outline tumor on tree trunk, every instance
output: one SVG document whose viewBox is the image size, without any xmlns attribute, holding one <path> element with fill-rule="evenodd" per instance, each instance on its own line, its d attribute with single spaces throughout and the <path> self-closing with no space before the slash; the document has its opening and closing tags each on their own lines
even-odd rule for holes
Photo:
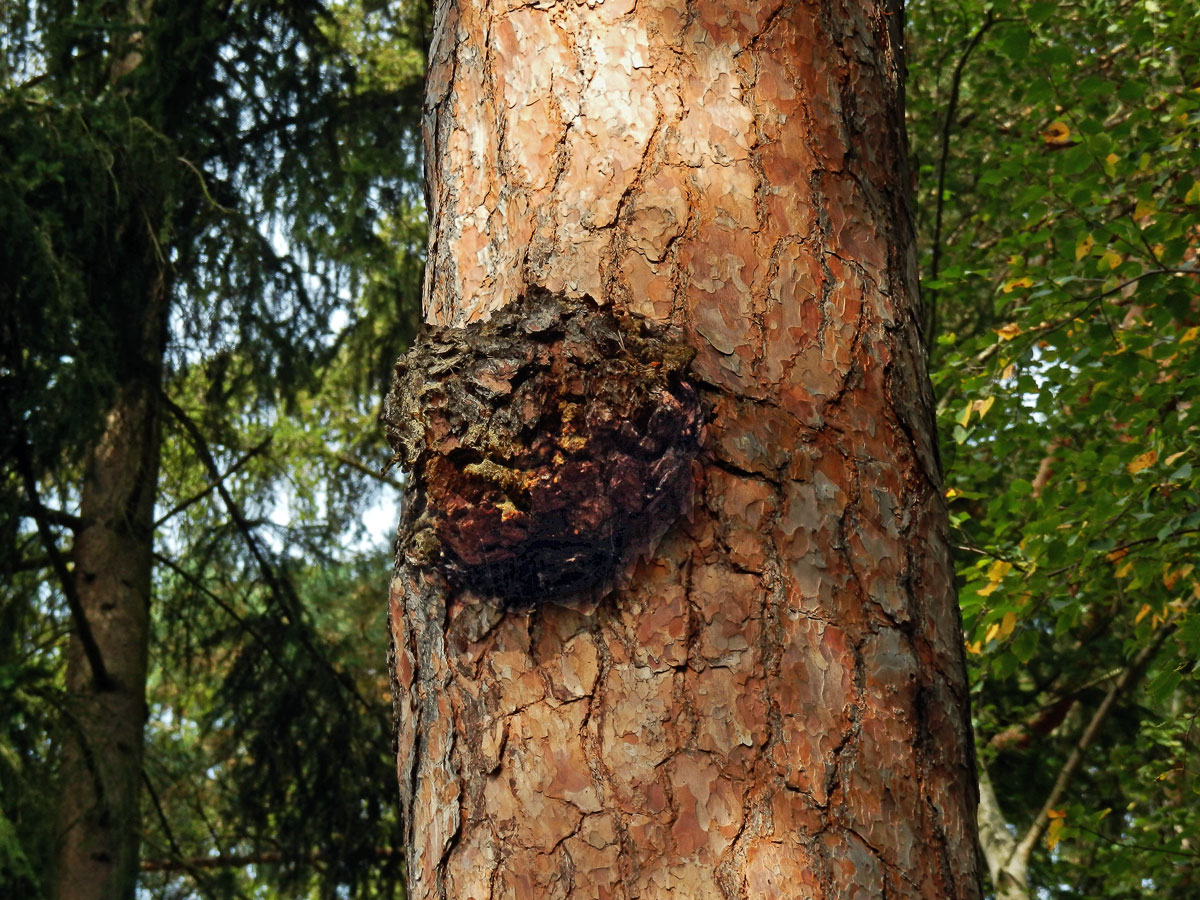
<svg viewBox="0 0 1200 900">
<path fill-rule="evenodd" d="M 385 428 L 397 459 L 416 479 L 419 507 L 407 515 L 403 551 L 417 564 L 435 564 L 453 582 L 510 604 L 599 594 L 612 585 L 631 558 L 653 545 L 692 497 L 692 465 L 703 439 L 703 410 L 698 393 L 687 377 L 694 350 L 646 321 L 600 308 L 589 298 L 572 299 L 534 289 L 484 324 L 427 330 L 398 365 L 384 411 Z"/>
</svg>

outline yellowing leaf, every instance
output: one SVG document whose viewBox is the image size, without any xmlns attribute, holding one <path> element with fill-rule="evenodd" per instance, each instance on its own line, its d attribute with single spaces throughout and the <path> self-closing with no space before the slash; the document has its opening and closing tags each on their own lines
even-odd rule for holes
<svg viewBox="0 0 1200 900">
<path fill-rule="evenodd" d="M 961 411 L 956 420 L 963 428 L 967 427 L 972 410 L 972 404 L 968 403 Z"/>
<path fill-rule="evenodd" d="M 1003 370 L 1002 377 L 1003 380 L 1010 380 L 1014 377 L 1015 371 L 1015 364 L 1010 364 Z"/>
<path fill-rule="evenodd" d="M 1047 814 L 1048 818 L 1053 819 L 1065 819 L 1066 811 L 1061 809 L 1057 810 L 1053 809 L 1048 809 Z"/>
<path fill-rule="evenodd" d="M 1151 606 L 1148 604 L 1143 604 L 1139 610 L 1135 617 L 1135 624 L 1138 624 L 1151 610 Z"/>
<path fill-rule="evenodd" d="M 1071 132 L 1069 126 L 1061 120 L 1056 120 L 1047 127 L 1041 134 L 1042 137 L 1046 144 L 1052 146 L 1061 146 L 1070 142 L 1071 136 Z"/>
<path fill-rule="evenodd" d="M 1131 474 L 1136 474 L 1153 465 L 1157 460 L 1157 451 L 1151 450 L 1138 455 L 1127 466 L 1127 471 Z"/>
<path fill-rule="evenodd" d="M 993 329 L 998 336 L 1004 341 L 1009 341 L 1022 333 L 1021 327 L 1014 323 L 1010 323 L 998 329 Z"/>
<path fill-rule="evenodd" d="M 978 590 L 977 592 L 979 596 L 988 596 L 994 592 L 999 586 L 999 581 L 991 582 L 984 587 Z"/>
<path fill-rule="evenodd" d="M 1165 458 L 1164 463 L 1168 466 L 1172 465 L 1180 458 L 1185 455 L 1187 451 L 1180 451 L 1175 453 L 1174 453 Z"/>
<path fill-rule="evenodd" d="M 989 581 L 994 582 L 998 582 L 1013 568 L 1013 564 L 1004 560 L 995 560 L 990 566 L 987 575 Z"/>
<path fill-rule="evenodd" d="M 1109 166 L 1115 166 L 1116 163 L 1119 162 L 1120 158 L 1116 153 L 1109 153 L 1105 158 L 1105 163 Z"/>
<path fill-rule="evenodd" d="M 996 638 L 1000 630 L 1000 623 L 993 623 L 988 629 L 985 638 L 985 642 L 990 642 Z"/>
<path fill-rule="evenodd" d="M 1123 578 L 1128 576 L 1133 567 L 1133 561 L 1131 560 L 1126 562 L 1116 570 L 1114 574 L 1118 578 Z"/>
<path fill-rule="evenodd" d="M 1077 243 L 1075 250 L 1075 257 L 1077 261 L 1083 259 L 1091 250 L 1095 243 L 1094 238 L 1089 234 Z"/>
<path fill-rule="evenodd" d="M 1190 204 L 1200 204 L 1200 181 L 1196 181 L 1185 195 L 1184 202 Z"/>
<path fill-rule="evenodd" d="M 982 654 L 982 642 L 977 640 L 978 641 L 965 643 L 967 652 L 976 655 Z"/>
<path fill-rule="evenodd" d="M 1152 215 L 1158 211 L 1157 205 L 1151 201 L 1139 200 L 1137 204 L 1133 215 L 1134 219 L 1140 219 L 1144 217 Z"/>
<path fill-rule="evenodd" d="M 1105 558 L 1109 561 L 1115 563 L 1121 559 L 1129 553 L 1129 547 L 1122 547 L 1107 553 Z"/>
<path fill-rule="evenodd" d="M 999 638 L 1005 638 L 1012 634 L 1015 628 L 1017 620 L 1015 614 L 1011 611 L 1005 613 L 1000 625 Z"/>
<path fill-rule="evenodd" d="M 1188 577 L 1195 566 L 1190 564 L 1172 571 L 1165 571 L 1162 577 L 1162 581 L 1165 587 L 1169 590 L 1173 590 L 1180 578 Z"/>
<path fill-rule="evenodd" d="M 1179 340 L 1179 343 L 1185 343 L 1196 339 L 1197 335 L 1200 334 L 1200 326 L 1193 326 L 1185 331 Z"/>
<path fill-rule="evenodd" d="M 961 496 L 961 491 L 956 488 L 952 487 L 945 490 L 945 497 L 948 499 L 953 499 Z"/>
<path fill-rule="evenodd" d="M 1046 835 L 1046 843 L 1049 849 L 1053 850 L 1061 840 L 1062 836 L 1062 832 L 1066 821 L 1060 817 L 1052 817 Z"/>
<path fill-rule="evenodd" d="M 1102 256 L 1099 264 L 1102 266 L 1107 265 L 1108 269 L 1113 269 L 1120 265 L 1123 259 L 1121 255 L 1112 250 L 1107 250 Z"/>
<path fill-rule="evenodd" d="M 971 408 L 978 411 L 981 420 L 994 404 L 995 400 L 995 396 L 990 396 L 984 399 L 974 401 Z"/>
<path fill-rule="evenodd" d="M 1006 294 L 1011 293 L 1018 288 L 1025 288 L 1032 287 L 1035 283 L 1031 277 L 1024 276 L 1019 278 L 1010 280 L 1002 286 L 1002 292 Z"/>
</svg>

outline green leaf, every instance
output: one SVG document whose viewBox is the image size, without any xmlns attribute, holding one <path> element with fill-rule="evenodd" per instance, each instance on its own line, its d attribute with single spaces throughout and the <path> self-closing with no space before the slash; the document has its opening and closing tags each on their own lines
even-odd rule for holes
<svg viewBox="0 0 1200 900">
<path fill-rule="evenodd" d="M 1031 482 L 1022 478 L 1016 478 L 1011 481 L 1009 487 L 1009 492 L 1017 496 L 1028 496 L 1032 494 L 1033 490 L 1033 486 Z"/>
<path fill-rule="evenodd" d="M 1181 674 L 1172 668 L 1161 672 L 1150 680 L 1146 687 L 1146 692 L 1154 705 L 1161 705 L 1175 694 L 1182 680 Z"/>
</svg>

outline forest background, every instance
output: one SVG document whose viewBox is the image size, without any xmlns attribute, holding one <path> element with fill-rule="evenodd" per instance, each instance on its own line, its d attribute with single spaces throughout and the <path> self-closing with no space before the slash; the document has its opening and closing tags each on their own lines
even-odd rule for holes
<svg viewBox="0 0 1200 900">
<path fill-rule="evenodd" d="M 380 472 L 389 455 L 376 419 L 391 367 L 416 328 L 425 245 L 419 120 L 429 10 L 419 3 L 199 0 L 170 3 L 8 2 L 0 9 L 0 896 L 46 897 L 65 710 L 65 649 L 73 624 L 69 583 L 83 466 L 120 379 L 136 303 L 121 293 L 130 233 L 151 235 L 153 279 L 169 299 L 161 377 L 163 446 L 157 478 L 139 898 L 393 897 L 402 894 L 384 611 L 399 483 Z M 988 868 L 1019 874 L 1016 897 L 1193 898 L 1200 889 L 1198 741 L 1200 466 L 1200 282 L 1200 33 L 1192 0 L 986 3 L 918 0 L 908 6 L 908 120 L 917 202 L 926 336 L 938 408 L 970 672 Z"/>
</svg>

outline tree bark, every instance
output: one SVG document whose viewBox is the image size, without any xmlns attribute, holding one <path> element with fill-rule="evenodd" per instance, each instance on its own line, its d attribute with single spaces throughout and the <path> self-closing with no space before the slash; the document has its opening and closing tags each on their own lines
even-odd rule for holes
<svg viewBox="0 0 1200 900">
<path fill-rule="evenodd" d="M 689 375 L 704 397 L 709 421 L 691 508 L 619 589 L 583 603 L 549 593 L 515 604 L 460 588 L 415 543 L 412 522 L 433 497 L 420 471 L 412 477 L 391 593 L 399 780 L 406 819 L 410 898 L 666 897 L 977 898 L 976 798 L 962 639 L 950 564 L 931 401 L 918 330 L 916 272 L 903 121 L 901 12 L 898 3 L 603 2 L 523 5 L 438 0 L 427 87 L 427 173 L 431 223 L 425 305 L 429 325 L 469 328 L 534 290 L 581 298 L 676 329 L 697 352 Z"/>
<path fill-rule="evenodd" d="M 61 900 L 126 900 L 134 895 L 139 843 L 138 802 L 142 768 L 152 557 L 153 509 L 158 465 L 159 429 L 156 411 L 157 385 L 130 384 L 122 388 L 91 461 L 83 489 L 81 511 L 89 523 L 77 537 L 74 556 L 76 589 L 105 666 L 106 679 L 98 682 L 77 635 L 72 638 L 68 655 L 59 814 L 59 846 L 55 896 Z"/>
<path fill-rule="evenodd" d="M 68 649 L 60 745 L 56 851 L 52 893 L 56 900 L 131 900 L 135 896 L 141 835 L 139 802 L 142 783 L 153 564 L 154 516 L 161 446 L 160 398 L 169 304 L 168 264 L 158 243 L 166 212 L 160 181 L 138 170 L 146 161 L 131 144 L 113 162 L 113 182 L 120 186 L 107 232 L 97 244 L 105 249 L 89 262 L 85 288 L 96 319 L 111 333 L 113 397 L 98 437 L 85 462 L 80 498 L 81 526 L 74 537 L 72 582 L 74 627 Z M 143 33 L 131 30 L 109 65 L 109 85 L 116 85 L 141 64 Z M 125 8 L 126 21 L 135 28 L 148 22 L 150 3 L 133 0 Z"/>
<path fill-rule="evenodd" d="M 160 452 L 159 394 L 164 350 L 167 292 L 146 231 L 150 222 L 134 219 L 131 257 L 142 264 L 129 268 L 145 274 L 143 303 L 122 360 L 123 372 L 98 440 L 87 462 L 81 494 L 82 528 L 77 532 L 73 554 L 73 582 L 80 609 L 102 663 L 99 672 L 86 651 L 77 626 L 69 643 L 61 739 L 57 856 L 53 891 L 57 900 L 131 900 L 135 893 L 140 839 L 139 804 L 143 757 L 155 503 Z M 105 272 L 96 279 L 102 286 Z"/>
</svg>

